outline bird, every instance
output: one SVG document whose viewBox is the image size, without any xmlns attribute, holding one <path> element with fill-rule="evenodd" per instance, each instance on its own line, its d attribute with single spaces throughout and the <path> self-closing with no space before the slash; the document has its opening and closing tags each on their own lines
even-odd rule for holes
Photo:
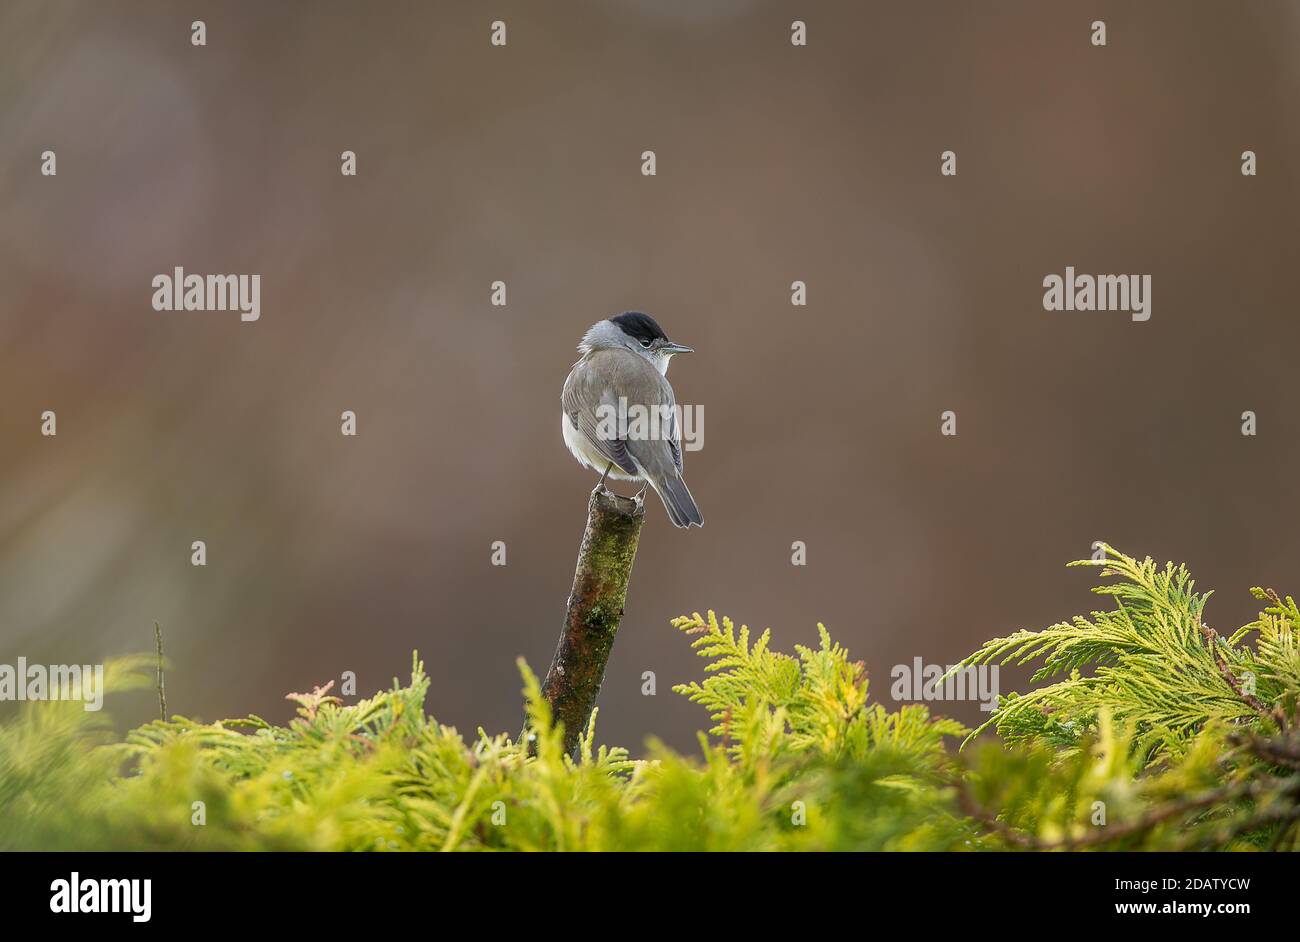
<svg viewBox="0 0 1300 942">
<path fill-rule="evenodd" d="M 652 316 L 636 311 L 628 311 L 595 323 L 583 336 L 577 348 L 581 356 L 567 376 L 562 393 L 562 429 L 565 445 L 582 466 L 602 473 L 598 487 L 603 487 L 606 479 L 644 482 L 636 498 L 640 502 L 648 485 L 661 497 L 671 522 L 678 527 L 703 526 L 703 517 L 682 476 L 683 464 L 675 397 L 666 375 L 672 356 L 694 352 L 692 348 L 671 341 Z M 637 424 L 637 415 L 645 416 L 647 420 Z"/>
</svg>

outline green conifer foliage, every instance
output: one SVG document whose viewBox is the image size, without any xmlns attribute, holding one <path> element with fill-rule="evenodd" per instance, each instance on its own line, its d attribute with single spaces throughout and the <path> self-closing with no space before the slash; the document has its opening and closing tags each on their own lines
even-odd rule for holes
<svg viewBox="0 0 1300 942">
<path fill-rule="evenodd" d="M 1296 849 L 1300 807 L 1300 747 L 1295 706 L 1300 696 L 1299 612 L 1293 599 L 1255 588 L 1265 607 L 1256 621 L 1224 637 L 1205 623 L 1206 601 L 1184 568 L 1135 560 L 1108 548 L 1101 573 L 1114 608 L 988 642 L 962 665 L 1037 664 L 1028 692 L 1003 696 L 984 729 L 972 731 L 917 704 L 893 709 L 872 698 L 867 672 L 818 624 L 816 646 L 774 652 L 769 630 L 752 640 L 749 630 L 711 612 L 673 621 L 704 661 L 704 678 L 674 688 L 709 712 L 712 728 L 699 736 L 700 755 L 688 758 L 650 741 L 645 759 L 597 743 L 594 713 L 571 759 L 534 674 L 520 661 L 532 743 L 481 730 L 467 737 L 427 715 L 428 679 L 417 656 L 408 681 L 349 705 L 324 688 L 290 696 L 298 715 L 283 727 L 255 717 L 206 724 L 180 716 L 149 723 L 113 742 L 103 718 L 74 702 L 28 703 L 0 729 L 0 849 L 668 850 Z M 111 663 L 106 676 L 109 692 L 156 686 L 155 661 L 143 658 Z"/>
</svg>

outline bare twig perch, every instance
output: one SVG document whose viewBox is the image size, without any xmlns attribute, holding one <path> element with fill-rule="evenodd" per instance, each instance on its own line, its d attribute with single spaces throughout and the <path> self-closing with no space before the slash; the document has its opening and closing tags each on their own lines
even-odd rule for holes
<svg viewBox="0 0 1300 942">
<path fill-rule="evenodd" d="M 606 666 L 623 612 L 629 580 L 644 517 L 644 503 L 616 495 L 599 485 L 591 494 L 586 527 L 581 543 L 572 590 L 567 603 L 566 619 L 553 660 L 541 690 L 550 704 L 555 719 L 563 723 L 566 752 L 574 754 L 579 734 L 584 732 L 604 678 Z"/>
<path fill-rule="evenodd" d="M 157 657 L 157 687 L 160 709 L 160 718 L 165 722 L 167 718 L 166 713 L 166 703 L 164 683 L 164 667 L 162 638 L 160 624 L 155 620 L 155 630 Z"/>
</svg>

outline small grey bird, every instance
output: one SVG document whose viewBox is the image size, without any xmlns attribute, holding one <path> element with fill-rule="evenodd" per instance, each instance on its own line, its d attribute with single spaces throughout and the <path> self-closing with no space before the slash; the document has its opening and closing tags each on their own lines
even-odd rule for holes
<svg viewBox="0 0 1300 942">
<path fill-rule="evenodd" d="M 581 465 L 602 473 L 600 484 L 607 478 L 646 482 L 636 497 L 641 498 L 648 484 L 659 495 L 674 526 L 703 525 L 703 518 L 682 477 L 683 460 L 673 391 L 665 376 L 674 354 L 692 352 L 692 348 L 671 342 L 656 321 L 645 313 L 627 312 L 594 324 L 586 333 L 577 348 L 582 355 L 569 374 L 562 391 L 562 430 L 565 444 Z M 638 414 L 657 418 L 637 425 Z"/>
</svg>

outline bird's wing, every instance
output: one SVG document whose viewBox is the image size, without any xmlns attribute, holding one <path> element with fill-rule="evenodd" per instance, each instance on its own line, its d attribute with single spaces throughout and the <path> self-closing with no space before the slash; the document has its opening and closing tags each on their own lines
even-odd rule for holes
<svg viewBox="0 0 1300 942">
<path fill-rule="evenodd" d="M 638 475 L 638 470 L 627 450 L 626 442 L 614 437 L 600 435 L 601 419 L 596 410 L 603 404 L 617 406 L 617 399 L 605 384 L 600 381 L 587 356 L 574 366 L 565 383 L 562 393 L 562 408 L 572 421 L 574 425 L 604 458 L 628 475 Z"/>
<path fill-rule="evenodd" d="M 668 446 L 672 451 L 672 463 L 677 466 L 677 473 L 681 474 L 681 440 L 677 434 L 677 420 L 672 420 L 672 438 L 668 438 Z"/>
<path fill-rule="evenodd" d="M 602 372 L 611 372 L 616 377 L 617 389 L 636 390 L 638 394 L 629 397 L 629 407 L 635 405 L 643 407 L 656 415 L 660 424 L 649 430 L 650 437 L 638 438 L 635 434 L 626 444 L 628 452 L 655 481 L 681 475 L 682 459 L 675 413 L 675 397 L 671 386 L 663 375 L 644 359 L 636 355 L 620 354 L 612 371 L 602 364 Z"/>
<path fill-rule="evenodd" d="M 676 413 L 675 407 L 668 417 L 669 429 L 669 437 L 668 442 L 674 464 L 679 474 L 683 473 L 683 460 L 680 442 L 680 433 L 676 423 Z"/>
</svg>

